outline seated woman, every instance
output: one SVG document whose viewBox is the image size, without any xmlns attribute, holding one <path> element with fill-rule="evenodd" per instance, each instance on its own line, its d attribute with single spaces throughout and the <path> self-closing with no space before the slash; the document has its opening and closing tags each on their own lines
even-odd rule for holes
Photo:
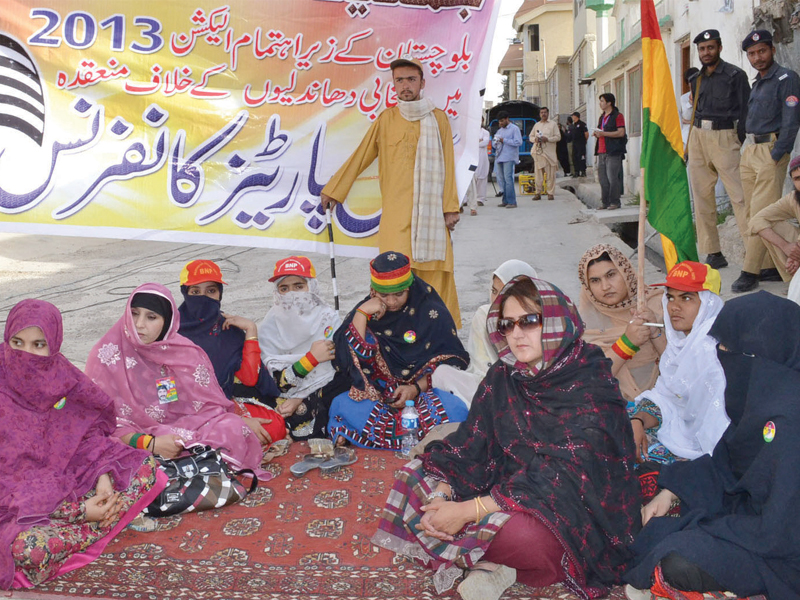
<svg viewBox="0 0 800 600">
<path fill-rule="evenodd" d="M 429 444 L 424 455 L 403 467 L 391 492 L 378 531 L 371 539 L 375 544 L 416 559 L 437 571 L 433 580 L 439 593 L 450 588 L 465 568 L 470 572 L 457 589 L 465 600 L 495 600 L 516 580 L 536 588 L 562 582 L 585 597 L 600 597 L 619 581 L 630 555 L 626 547 L 639 523 L 639 490 L 633 467 L 633 441 L 621 395 L 601 350 L 581 340 L 583 325 L 573 303 L 553 284 L 522 276 L 512 279 L 493 302 L 486 325 L 500 357 L 481 384 L 466 421 L 446 439 Z"/>
<path fill-rule="evenodd" d="M 630 402 L 646 390 L 652 388 L 658 376 L 658 361 L 666 345 L 666 339 L 660 329 L 644 326 L 644 322 L 660 322 L 663 314 L 661 304 L 662 290 L 645 289 L 647 309 L 641 314 L 636 313 L 638 286 L 635 272 L 629 260 L 618 250 L 611 245 L 601 244 L 589 249 L 583 256 L 579 264 L 579 277 L 582 288 L 580 296 L 580 313 L 585 323 L 584 341 L 598 345 L 613 363 L 612 372 L 617 379 L 623 396 Z"/>
<path fill-rule="evenodd" d="M 328 425 L 329 436 L 340 445 L 346 440 L 359 446 L 393 450 L 399 450 L 403 433 L 399 426 L 399 415 L 407 400 L 413 400 L 419 415 L 421 436 L 440 423 L 464 421 L 468 411 L 464 402 L 449 393 L 433 388 L 431 375 L 440 364 L 451 364 L 465 369 L 468 364 L 468 355 L 458 337 L 452 317 L 436 291 L 412 273 L 408 257 L 398 252 L 385 252 L 371 262 L 371 293 L 346 318 L 334 337 L 338 367 L 347 374 L 352 384 L 351 390 L 334 398 L 330 411 Z"/>
<path fill-rule="evenodd" d="M 515 276 L 524 275 L 537 278 L 536 270 L 524 261 L 512 259 L 502 263 L 493 274 L 489 298 L 491 303 L 478 307 L 473 317 L 467 347 L 470 359 L 469 367 L 464 371 L 448 365 L 442 365 L 434 371 L 433 378 L 434 387 L 447 391 L 457 396 L 470 406 L 480 383 L 488 370 L 498 359 L 494 345 L 489 341 L 486 324 L 489 308 L 502 287 Z"/>
<path fill-rule="evenodd" d="M 0 589 L 36 585 L 93 561 L 110 541 L 154 499 L 166 484 L 166 476 L 157 477 L 158 470 L 151 454 L 121 444 L 112 436 L 115 426 L 114 401 L 60 353 L 63 334 L 61 315 L 55 305 L 39 300 L 23 300 L 9 312 L 4 333 L 4 342 L 0 348 L 0 417 L 6 425 L 0 435 L 0 477 L 3 483 L 0 495 Z"/>
<path fill-rule="evenodd" d="M 160 284 L 148 283 L 137 288 L 130 297 L 122 317 L 92 349 L 87 361 L 86 374 L 115 400 L 117 419 L 116 436 L 126 443 L 134 444 L 166 458 L 175 458 L 189 447 L 206 445 L 219 450 L 227 462 L 235 469 L 253 469 L 262 480 L 268 480 L 272 475 L 261 470 L 262 446 L 271 442 L 268 432 L 262 426 L 271 423 L 269 419 L 237 416 L 235 403 L 226 398 L 214 375 L 212 364 L 203 350 L 178 333 L 180 318 L 169 290 Z"/>
<path fill-rule="evenodd" d="M 287 421 L 292 439 L 304 439 L 320 436 L 327 424 L 328 410 L 333 397 L 350 388 L 345 376 L 340 376 L 334 381 L 336 374 L 331 362 L 334 356 L 333 334 L 342 323 L 338 313 L 319 296 L 315 268 L 306 256 L 291 256 L 276 263 L 273 274 L 269 281 L 275 283 L 274 304 L 257 328 L 261 344 L 261 358 L 268 372 L 273 373 L 280 388 L 276 409 Z"/>
<path fill-rule="evenodd" d="M 185 266 L 180 275 L 181 292 L 185 300 L 178 309 L 180 316 L 180 333 L 205 351 L 213 367 L 215 376 L 226 397 L 234 400 L 238 406 L 238 414 L 253 417 L 264 418 L 272 421 L 265 428 L 272 442 L 282 439 L 287 435 L 283 417 L 264 404 L 264 400 L 271 400 L 280 393 L 268 371 L 262 368 L 257 327 L 252 320 L 239 316 L 224 314 L 220 308 L 224 282 L 218 265 L 211 260 L 194 260 Z"/>
<path fill-rule="evenodd" d="M 800 596 L 800 521 L 796 516 L 800 498 L 800 408 L 796 395 L 800 385 L 800 306 L 764 291 L 730 300 L 722 309 L 709 333 L 719 343 L 718 356 L 726 378 L 725 408 L 731 422 L 713 452 L 691 461 L 680 461 L 663 467 L 658 484 L 665 489 L 641 510 L 645 525 L 632 547 L 636 559 L 624 578 L 638 589 L 653 588 L 662 598 L 688 598 L 683 592 L 727 591 L 742 597 L 764 595 L 771 599 L 797 600 Z M 680 518 L 660 518 L 679 499 Z"/>
<path fill-rule="evenodd" d="M 665 322 L 667 345 L 660 362 L 660 374 L 653 389 L 644 392 L 636 398 L 631 423 L 633 428 L 637 462 L 651 461 L 658 464 L 670 463 L 677 459 L 693 459 L 712 452 L 729 423 L 724 407 L 725 377 L 716 355 L 716 341 L 707 335 L 724 303 L 719 296 L 721 282 L 719 272 L 704 264 L 688 261 L 676 264 L 668 273 L 666 284 L 656 284 L 667 288 L 662 300 L 664 313 L 670 317 Z"/>
</svg>

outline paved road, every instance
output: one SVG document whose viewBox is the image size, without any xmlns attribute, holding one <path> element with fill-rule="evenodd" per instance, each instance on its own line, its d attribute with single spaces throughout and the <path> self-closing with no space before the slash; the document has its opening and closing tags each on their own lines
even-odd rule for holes
<svg viewBox="0 0 800 600">
<path fill-rule="evenodd" d="M 238 247 L 144 241 L 133 241 L 10 234 L 0 234 L 0 324 L 4 323 L 8 311 L 19 300 L 34 296 L 55 303 L 64 312 L 65 338 L 63 353 L 76 364 L 82 367 L 92 346 L 119 317 L 130 291 L 142 283 L 152 281 L 164 283 L 180 298 L 178 281 L 182 266 L 191 259 L 208 258 L 218 262 L 229 285 L 225 290 L 223 309 L 259 321 L 272 304 L 273 285 L 267 282 L 276 260 L 289 254 L 285 251 Z M 555 201 L 531 201 L 529 196 L 518 196 L 519 208 L 512 210 L 498 208 L 495 197 L 474 218 L 465 213 L 454 235 L 457 285 L 466 332 L 474 310 L 488 300 L 491 272 L 503 261 L 517 257 L 535 266 L 541 277 L 558 285 L 577 302 L 579 288 L 576 265 L 585 249 L 597 243 L 612 243 L 630 254 L 631 250 L 608 229 L 587 217 L 586 207 L 569 192 L 558 188 Z M 337 260 L 337 274 L 343 312 L 367 293 L 369 278 L 367 259 L 344 258 Z M 323 296 L 332 298 L 328 256 L 313 254 Z M 648 263 L 647 282 L 663 281 L 663 275 Z"/>
</svg>

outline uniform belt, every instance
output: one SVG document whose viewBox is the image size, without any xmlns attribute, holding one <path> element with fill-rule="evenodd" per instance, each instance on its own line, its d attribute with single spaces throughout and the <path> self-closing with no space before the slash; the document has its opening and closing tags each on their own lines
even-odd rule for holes
<svg viewBox="0 0 800 600">
<path fill-rule="evenodd" d="M 727 130 L 735 128 L 735 122 L 730 119 L 719 119 L 711 120 L 696 118 L 695 121 L 695 126 L 705 130 Z"/>
<path fill-rule="evenodd" d="M 759 134 L 752 134 L 750 133 L 746 134 L 747 139 L 754 143 L 758 144 L 763 143 L 767 143 L 778 140 L 779 132 L 773 132 L 775 133 Z"/>
</svg>

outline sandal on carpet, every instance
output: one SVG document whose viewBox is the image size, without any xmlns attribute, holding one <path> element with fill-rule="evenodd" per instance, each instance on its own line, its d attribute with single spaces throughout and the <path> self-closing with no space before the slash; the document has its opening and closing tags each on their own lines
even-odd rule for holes
<svg viewBox="0 0 800 600">
<path fill-rule="evenodd" d="M 290 472 L 294 475 L 299 477 L 306 474 L 309 471 L 320 466 L 329 459 L 329 457 L 310 454 L 304 456 L 303 460 L 295 464 L 290 467 Z"/>
<path fill-rule="evenodd" d="M 357 461 L 357 457 L 355 449 L 351 447 L 339 447 L 335 449 L 335 454 L 333 458 L 327 460 L 320 465 L 320 469 L 325 472 L 333 470 L 339 467 L 353 464 Z"/>
<path fill-rule="evenodd" d="M 262 457 L 262 465 L 270 462 L 274 459 L 288 453 L 291 441 L 288 437 L 272 443 Z"/>
<path fill-rule="evenodd" d="M 153 518 L 143 514 L 140 514 L 129 523 L 127 527 L 138 532 L 151 532 L 156 530 L 158 526 L 157 521 Z"/>
<path fill-rule="evenodd" d="M 472 569 L 458 586 L 457 590 L 463 600 L 499 600 L 507 588 L 516 583 L 516 570 L 504 565 L 498 565 L 494 571 L 489 571 L 478 568 Z"/>
</svg>

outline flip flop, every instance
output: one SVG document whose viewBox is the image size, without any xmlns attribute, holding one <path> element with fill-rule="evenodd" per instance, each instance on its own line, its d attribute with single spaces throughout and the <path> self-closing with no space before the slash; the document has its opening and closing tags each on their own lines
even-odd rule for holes
<svg viewBox="0 0 800 600">
<path fill-rule="evenodd" d="M 304 456 L 303 460 L 295 464 L 290 467 L 290 472 L 294 475 L 299 477 L 305 474 L 309 471 L 320 466 L 327 461 L 332 459 L 326 456 L 321 456 L 312 454 L 308 454 Z"/>
<path fill-rule="evenodd" d="M 333 470 L 339 467 L 353 464 L 357 461 L 357 457 L 355 449 L 351 447 L 336 447 L 334 457 L 327 460 L 320 465 L 320 469 L 325 472 Z"/>
</svg>

